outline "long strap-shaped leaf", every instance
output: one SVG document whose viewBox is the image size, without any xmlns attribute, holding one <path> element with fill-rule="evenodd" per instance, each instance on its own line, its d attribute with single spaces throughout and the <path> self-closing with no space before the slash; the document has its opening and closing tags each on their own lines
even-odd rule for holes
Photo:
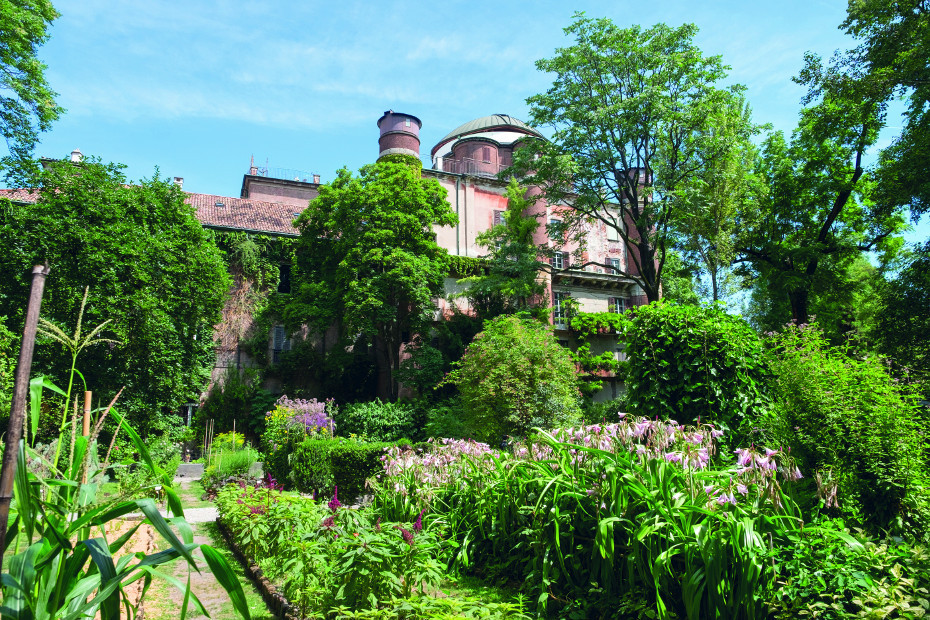
<svg viewBox="0 0 930 620">
<path fill-rule="evenodd" d="M 251 620 L 243 589 L 231 567 L 222 555 L 215 549 L 208 545 L 201 545 L 201 550 L 208 565 L 220 584 L 228 593 L 235 609 L 245 620 Z"/>
<path fill-rule="evenodd" d="M 98 569 L 100 576 L 100 585 L 101 593 L 106 590 L 111 583 L 120 581 L 105 539 L 98 538 L 82 541 L 87 548 L 91 557 Z M 120 592 L 117 587 L 99 603 L 102 620 L 119 620 L 120 614 Z M 95 598 L 100 599 L 100 594 Z"/>
</svg>

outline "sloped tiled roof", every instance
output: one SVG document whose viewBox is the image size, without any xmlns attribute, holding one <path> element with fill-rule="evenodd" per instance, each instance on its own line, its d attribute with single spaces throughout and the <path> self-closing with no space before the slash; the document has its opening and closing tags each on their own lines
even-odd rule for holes
<svg viewBox="0 0 930 620">
<path fill-rule="evenodd" d="M 292 223 L 302 209 L 292 205 L 247 199 L 185 192 L 187 196 L 186 202 L 195 208 L 198 220 L 206 227 L 244 230 L 284 235 L 299 235 Z M 16 202 L 36 202 L 39 193 L 25 189 L 0 189 L 0 197 L 5 197 Z"/>
<path fill-rule="evenodd" d="M 4 197 L 14 202 L 18 202 L 33 203 L 37 201 L 38 197 L 38 192 L 21 188 L 15 189 L 0 189 L 0 197 Z"/>
<path fill-rule="evenodd" d="M 291 205 L 254 200 L 205 194 L 188 193 L 186 202 L 195 207 L 198 220 L 207 227 L 249 230 L 286 235 L 297 235 L 298 231 L 294 228 L 292 223 L 302 209 Z"/>
</svg>

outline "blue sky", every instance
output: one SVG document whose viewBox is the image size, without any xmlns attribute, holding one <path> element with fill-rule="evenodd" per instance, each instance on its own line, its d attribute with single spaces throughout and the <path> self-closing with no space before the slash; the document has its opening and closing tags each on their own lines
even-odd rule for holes
<svg viewBox="0 0 930 620">
<path fill-rule="evenodd" d="M 730 82 L 745 84 L 756 122 L 767 122 L 788 132 L 793 128 L 804 90 L 791 82 L 807 49 L 827 56 L 854 43 L 837 28 L 845 16 L 845 2 L 688 2 L 673 0 L 642 2 L 497 2 L 446 0 L 439 2 L 275 1 L 57 0 L 58 18 L 41 53 L 48 79 L 68 111 L 43 138 L 37 155 L 62 158 L 75 149 L 127 165 L 130 178 L 150 176 L 157 165 L 164 176 L 182 176 L 188 191 L 237 196 L 251 156 L 262 165 L 319 173 L 325 183 L 342 165 L 354 170 L 377 157 L 377 119 L 388 108 L 417 115 L 423 122 L 421 153 L 425 154 L 446 132 L 473 118 L 499 112 L 527 119 L 526 97 L 546 89 L 552 78 L 536 70 L 533 62 L 572 42 L 561 32 L 577 9 L 593 17 L 608 16 L 620 25 L 695 22 L 701 29 L 696 41 L 706 54 L 720 54 L 731 68 Z M 901 121 L 891 118 L 892 133 Z"/>
</svg>

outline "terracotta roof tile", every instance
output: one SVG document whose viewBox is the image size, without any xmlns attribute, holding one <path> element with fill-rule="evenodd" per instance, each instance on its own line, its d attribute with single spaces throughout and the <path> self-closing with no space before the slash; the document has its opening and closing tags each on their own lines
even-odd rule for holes
<svg viewBox="0 0 930 620">
<path fill-rule="evenodd" d="M 21 188 L 16 189 L 0 189 L 0 197 L 4 197 L 15 202 L 20 202 L 33 203 L 37 201 L 39 192 Z"/>
<path fill-rule="evenodd" d="M 187 193 L 187 202 L 196 208 L 197 217 L 204 226 L 213 227 L 249 230 L 288 235 L 299 235 L 292 222 L 303 209 L 291 205 L 246 199 L 204 194 Z"/>
<path fill-rule="evenodd" d="M 285 235 L 299 235 L 292 223 L 302 209 L 292 205 L 247 199 L 185 192 L 187 196 L 186 202 L 196 208 L 196 215 L 201 224 L 207 227 L 256 231 Z M 5 197 L 17 202 L 35 202 L 38 198 L 38 192 L 22 189 L 0 189 L 0 197 Z"/>
</svg>

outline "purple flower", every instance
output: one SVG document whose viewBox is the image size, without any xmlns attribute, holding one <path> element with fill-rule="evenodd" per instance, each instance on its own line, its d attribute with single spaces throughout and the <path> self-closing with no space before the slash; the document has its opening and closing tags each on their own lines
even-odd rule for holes
<svg viewBox="0 0 930 620">
<path fill-rule="evenodd" d="M 327 517 L 322 523 L 322 527 L 327 528 L 331 528 L 334 526 L 335 522 L 335 517 L 331 515 L 331 516 Z"/>
<path fill-rule="evenodd" d="M 425 508 L 419 514 L 413 526 L 413 530 L 417 533 L 421 532 L 423 528 L 422 523 L 422 517 L 425 512 Z"/>
<path fill-rule="evenodd" d="M 381 533 L 381 519 L 380 515 L 377 519 L 375 526 L 375 532 Z"/>
<path fill-rule="evenodd" d="M 414 538 L 413 534 L 409 531 L 397 525 L 396 529 L 399 529 L 402 535 L 403 539 L 408 545 L 412 547 L 414 542 Z"/>
<path fill-rule="evenodd" d="M 329 501 L 328 506 L 331 511 L 336 512 L 342 505 L 338 498 L 338 486 L 335 486 L 334 490 L 334 494 L 333 499 Z"/>
<path fill-rule="evenodd" d="M 260 515 L 265 514 L 266 510 L 264 505 L 257 505 L 255 506 L 249 506 L 250 513 L 254 515 Z"/>
</svg>

